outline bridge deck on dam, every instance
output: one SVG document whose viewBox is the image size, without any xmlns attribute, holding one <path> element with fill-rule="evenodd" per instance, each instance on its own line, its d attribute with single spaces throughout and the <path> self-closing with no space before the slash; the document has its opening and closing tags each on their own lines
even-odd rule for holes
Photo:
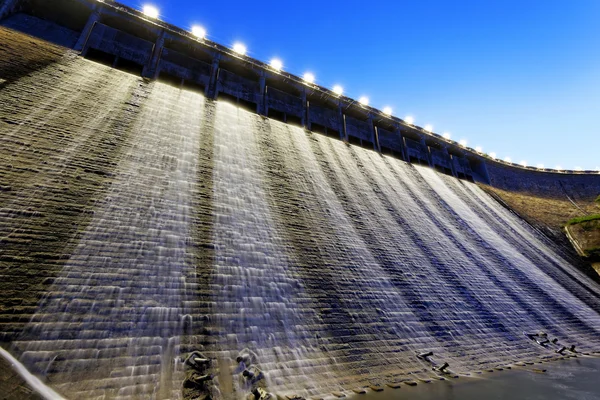
<svg viewBox="0 0 600 400">
<path fill-rule="evenodd" d="M 215 397 L 244 398 L 250 389 L 234 360 L 239 353 L 250 354 L 265 376 L 260 383 L 273 393 L 316 398 L 365 386 L 464 375 L 569 356 L 600 352 L 600 287 L 572 265 L 564 250 L 491 198 L 475 184 L 295 126 L 249 112 L 225 100 L 208 99 L 203 93 L 149 80 L 79 57 L 76 52 L 0 27 L 0 290 L 0 342 L 33 372 L 66 398 L 184 398 L 194 391 L 181 385 L 187 374 L 180 359 L 195 349 L 210 359 L 211 381 L 204 386 Z M 447 361 L 450 374 L 431 370 Z M 432 351 L 433 356 L 418 358 L 417 354 Z M 524 332 L 548 335 L 527 337 Z"/>
</svg>

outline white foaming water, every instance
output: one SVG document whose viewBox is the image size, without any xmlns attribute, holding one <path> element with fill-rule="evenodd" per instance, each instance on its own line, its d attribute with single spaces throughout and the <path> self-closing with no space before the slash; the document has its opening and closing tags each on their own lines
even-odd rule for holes
<svg viewBox="0 0 600 400">
<path fill-rule="evenodd" d="M 440 342 L 420 350 L 431 350 L 451 364 L 454 370 L 467 370 L 469 366 L 458 355 L 465 352 L 479 351 L 480 344 L 468 338 L 473 335 L 489 335 L 487 345 L 497 348 L 505 346 L 503 338 L 494 335 L 496 328 L 491 320 L 492 312 L 485 309 L 489 296 L 488 289 L 495 290 L 493 286 L 469 270 L 469 259 L 440 229 L 414 200 L 405 193 L 397 193 L 399 182 L 385 182 L 392 176 L 384 171 L 378 171 L 376 167 L 382 158 L 375 153 L 358 149 L 354 150 L 339 142 L 320 140 L 321 146 L 351 206 L 377 245 L 372 245 L 373 251 L 382 251 L 386 255 L 389 275 L 395 274 L 400 270 L 405 270 L 409 288 L 402 291 L 412 290 L 417 297 L 419 306 L 413 309 L 420 315 L 422 326 L 430 327 L 430 331 Z M 498 364 L 501 360 L 479 357 L 478 363 Z M 476 283 L 480 290 L 470 292 L 469 287 Z M 471 281 L 465 283 L 463 277 Z"/>
<path fill-rule="evenodd" d="M 136 122 L 128 131 L 130 138 L 116 168 L 105 198 L 99 203 L 74 252 L 42 302 L 26 331 L 27 341 L 14 343 L 22 353 L 21 360 L 30 367 L 51 374 L 54 388 L 73 398 L 88 398 L 99 396 L 110 398 L 177 398 L 181 396 L 181 372 L 176 370 L 176 350 L 181 334 L 186 270 L 190 267 L 185 245 L 191 235 L 192 197 L 196 180 L 199 139 L 204 97 L 157 83 L 153 86 Z"/>
<path fill-rule="evenodd" d="M 509 278 L 515 288 L 524 285 L 526 300 L 544 315 L 553 324 L 542 328 L 554 333 L 560 338 L 582 346 L 587 346 L 590 340 L 595 340 L 600 330 L 600 320 L 596 311 L 576 297 L 581 288 L 565 289 L 572 284 L 553 279 L 541 268 L 550 269 L 554 268 L 548 259 L 532 258 L 532 252 L 544 254 L 567 269 L 573 271 L 573 267 L 569 265 L 556 254 L 542 241 L 535 239 L 535 246 L 531 246 L 527 239 L 533 239 L 531 235 L 514 215 L 505 214 L 499 223 L 490 218 L 490 212 L 482 212 L 477 205 L 465 203 L 469 191 L 480 191 L 475 185 L 447 179 L 427 168 L 417 167 L 419 173 L 437 194 L 460 216 L 462 220 L 494 249 L 498 251 L 505 259 L 505 263 L 493 265 L 496 273 L 501 274 L 506 271 L 515 271 L 519 274 Z M 500 212 L 501 205 L 486 203 L 496 213 Z M 452 189 L 447 185 L 470 187 L 470 190 Z M 574 325 L 587 324 L 587 330 L 576 329 Z M 584 281 L 583 277 L 577 272 L 578 279 Z M 482 202 L 481 193 L 476 202 Z M 532 285 L 537 287 L 536 292 L 532 291 Z M 517 231 L 523 236 L 515 235 Z M 564 324 L 567 320 L 571 324 Z M 558 305 L 555 299 L 560 300 Z"/>
<path fill-rule="evenodd" d="M 303 292 L 302 284 L 294 270 L 290 267 L 283 240 L 276 228 L 264 188 L 257 138 L 258 117 L 241 110 L 227 103 L 218 102 L 215 122 L 214 145 L 214 217 L 215 271 L 211 290 L 221 341 L 218 347 L 224 349 L 217 358 L 234 360 L 240 351 L 247 347 L 258 355 L 257 365 L 264 371 L 269 390 L 293 390 L 308 395 L 316 392 L 318 383 L 314 378 L 317 366 L 322 377 L 327 375 L 325 357 L 315 345 L 314 336 L 303 328 L 315 317 L 299 310 L 296 300 Z M 238 370 L 233 383 L 234 393 L 227 393 L 221 388 L 222 396 L 244 398 L 248 391 Z"/>
<path fill-rule="evenodd" d="M 457 194 L 467 191 L 473 195 L 467 197 L 471 199 L 470 205 L 474 211 L 482 210 L 485 216 L 491 220 L 500 221 L 507 220 L 511 222 L 505 227 L 510 228 L 513 235 L 516 235 L 522 243 L 534 251 L 540 252 L 545 256 L 548 261 L 559 264 L 569 272 L 571 277 L 596 294 L 600 294 L 600 289 L 597 284 L 568 262 L 556 252 L 552 250 L 552 244 L 548 239 L 536 232 L 524 221 L 518 218 L 512 213 L 500 206 L 497 202 L 475 185 L 455 185 L 453 188 Z"/>
<path fill-rule="evenodd" d="M 391 195 L 398 197 L 400 203 L 406 206 L 406 213 L 420 213 L 419 224 L 413 225 L 418 229 L 423 227 L 422 235 L 431 237 L 430 246 L 437 247 L 437 243 L 443 244 L 441 249 L 451 255 L 460 265 L 460 273 L 455 277 L 460 281 L 478 298 L 488 307 L 488 312 L 508 333 L 500 342 L 502 348 L 507 348 L 506 354 L 490 351 L 490 362 L 497 358 L 498 362 L 509 359 L 511 352 L 514 359 L 524 359 L 530 354 L 547 355 L 547 350 L 530 346 L 531 342 L 522 335 L 523 331 L 534 332 L 542 330 L 572 344 L 576 343 L 576 338 L 570 334 L 570 330 L 564 328 L 560 317 L 556 318 L 556 305 L 548 303 L 551 297 L 540 296 L 535 280 L 529 279 L 526 274 L 519 275 L 515 271 L 513 254 L 521 252 L 521 248 L 497 249 L 487 234 L 489 230 L 487 221 L 473 218 L 473 213 L 468 210 L 460 210 L 456 213 L 445 203 L 453 201 L 454 196 L 446 193 L 438 197 L 429 185 L 424 185 L 415 169 L 390 159 L 385 162 L 378 155 L 372 155 L 366 160 L 362 157 L 366 164 L 377 166 L 378 170 L 374 176 L 377 181 L 385 180 L 380 187 L 385 191 L 395 188 Z M 432 174 L 428 168 L 416 167 L 421 173 Z M 472 343 L 481 344 L 483 339 L 477 334 Z M 439 182 L 432 182 L 432 186 L 440 190 Z M 483 343 L 488 347 L 492 342 L 487 339 Z M 459 183 L 454 178 L 444 178 L 449 181 Z M 437 178 L 437 172 L 430 175 Z M 444 242 L 450 238 L 450 243 Z M 443 238 L 440 233 L 448 237 Z"/>
<path fill-rule="evenodd" d="M 19 113 L 27 116 L 20 123 L 10 128 L 3 128 L 0 138 L 0 148 L 6 142 L 16 141 L 22 144 L 23 151 L 11 155 L 5 159 L 6 163 L 20 165 L 28 158 L 37 158 L 32 153 L 34 148 L 39 150 L 41 163 L 31 166 L 39 169 L 40 173 L 27 175 L 29 179 L 20 182 L 14 189 L 13 200 L 3 204 L 0 213 L 10 216 L 22 210 L 39 207 L 43 204 L 48 183 L 54 184 L 62 180 L 64 171 L 75 167 L 72 163 L 73 158 L 86 151 L 91 138 L 113 122 L 112 118 L 123 108 L 123 103 L 131 96 L 139 80 L 131 75 L 80 60 L 75 60 L 67 67 L 54 64 L 29 77 L 22 78 L 23 86 L 30 85 L 29 79 L 40 85 L 50 85 L 57 88 L 32 102 L 31 93 L 10 87 L 2 90 L 15 92 L 11 94 L 18 99 Z M 44 143 L 42 149 L 36 142 L 41 141 L 39 131 L 55 132 L 50 143 Z M 1 104 L 0 109 L 0 116 L 13 117 L 12 104 Z M 0 227 L 0 236 L 8 235 L 19 227 L 10 225 Z M 60 68 L 68 68 L 70 74 L 63 74 Z M 48 74 L 52 80 L 37 82 L 40 78 L 48 79 Z M 69 124 L 65 130 L 65 120 Z"/>
<path fill-rule="evenodd" d="M 222 304 L 213 305 L 220 311 L 222 348 L 261 347 L 273 331 L 267 305 L 277 274 L 284 273 L 273 266 L 278 265 L 294 275 L 268 205 L 277 197 L 261 188 L 267 187 L 260 176 L 272 166 L 263 165 L 258 153 L 258 140 L 275 141 L 279 159 L 306 205 L 300 208 L 314 224 L 315 235 L 324 239 L 318 246 L 333 261 L 323 261 L 329 279 L 334 280 L 332 294 L 342 294 L 330 302 L 349 314 L 342 327 L 329 327 L 319 316 L 321 335 L 330 329 L 353 333 L 348 345 L 352 356 L 337 352 L 332 367 L 339 379 L 357 372 L 346 369 L 349 363 L 362 362 L 365 371 L 409 371 L 410 376 L 426 378 L 431 374 L 431 365 L 416 358 L 416 353 L 433 350 L 437 361 L 448 361 L 454 371 L 468 372 L 502 366 L 520 360 L 534 360 L 540 357 L 553 357 L 555 349 L 539 346 L 526 338 L 523 332 L 544 331 L 562 343 L 590 349 L 597 348 L 595 311 L 567 290 L 556 287 L 558 299 L 553 299 L 548 291 L 551 278 L 536 269 L 527 255 L 527 248 L 515 244 L 505 245 L 490 233 L 489 219 L 480 219 L 470 209 L 463 210 L 454 193 L 441 192 L 438 182 L 428 182 L 438 176 L 433 170 L 419 168 L 420 174 L 410 165 L 318 135 L 306 135 L 303 130 L 272 121 L 260 123 L 258 118 L 227 105 L 221 105 L 218 127 L 227 127 L 232 134 L 219 129 L 215 134 L 216 161 L 214 178 L 216 207 L 217 279 Z M 557 256 L 545 243 L 532 237 L 543 253 L 554 260 Z M 287 315 L 298 314 L 291 301 L 279 309 Z M 261 249 L 253 260 L 244 252 Z M 275 264 L 261 256 L 269 249 Z M 239 318 L 229 316 L 237 306 L 241 311 Z M 277 346 L 282 337 L 275 334 L 272 346 Z M 334 389 L 331 381 L 320 389 Z M 265 277 L 265 266 L 275 272 Z M 296 386 L 301 387 L 305 384 L 296 378 Z M 578 274 L 577 279 L 586 283 L 586 278 Z M 264 243 L 279 244 L 274 249 Z"/>
<path fill-rule="evenodd" d="M 181 366 L 175 361 L 184 327 L 206 309 L 210 311 L 204 331 L 194 333 L 208 356 L 219 359 L 218 383 L 223 397 L 243 398 L 249 389 L 231 363 L 246 347 L 257 354 L 259 367 L 265 371 L 267 388 L 278 393 L 320 396 L 328 391 L 350 389 L 358 379 L 362 384 L 409 378 L 428 378 L 432 366 L 415 355 L 433 349 L 436 360 L 448 361 L 454 371 L 469 372 L 523 360 L 557 356 L 552 348 L 544 348 L 525 338 L 523 331 L 545 331 L 567 344 L 597 351 L 599 344 L 598 289 L 526 224 L 502 208 L 476 186 L 358 148 L 245 112 L 227 103 L 215 102 L 213 175 L 197 177 L 204 97 L 156 83 L 142 106 L 135 126 L 125 128 L 126 139 L 104 199 L 98 201 L 91 222 L 79 236 L 80 241 L 23 335 L 23 341 L 13 343 L 25 364 L 40 374 L 50 376 L 53 388 L 73 398 L 180 398 Z M 185 281 L 193 265 L 185 244 L 193 243 L 192 222 L 199 211 L 194 209 L 197 179 L 203 184 L 212 179 L 214 265 L 198 265 L 212 279 L 207 289 Z M 290 201 L 304 224 L 294 233 L 310 240 L 288 243 L 295 216 L 284 211 Z M 81 125 L 82 137 L 90 137 L 89 129 L 98 129 L 109 112 L 101 107 L 98 118 Z M 292 194 L 279 191 L 280 179 L 291 179 L 297 191 Z M 281 164 L 270 165 L 264 152 L 279 149 L 272 158 Z M 120 100 L 131 88 L 115 91 Z M 68 152 L 56 165 L 69 163 Z M 291 218 L 289 226 L 277 218 Z M 224 384 L 234 376 L 232 388 Z M 72 151 L 82 149 L 73 141 Z M 210 302 L 200 297 L 209 292 Z"/>
<path fill-rule="evenodd" d="M 379 352 L 380 362 L 389 364 L 402 363 L 405 369 L 418 368 L 421 362 L 414 356 L 426 349 L 443 351 L 429 333 L 424 331 L 422 322 L 413 313 L 397 287 L 392 284 L 392 276 L 377 261 L 365 241 L 365 237 L 358 232 L 350 216 L 340 202 L 338 194 L 328 181 L 325 173 L 311 147 L 309 137 L 299 128 L 290 128 L 290 135 L 284 139 L 294 144 L 293 152 L 298 152 L 301 166 L 294 169 L 298 177 L 295 183 L 303 186 L 303 191 L 315 194 L 317 203 L 312 206 L 317 207 L 319 215 L 327 215 L 329 224 L 335 233 L 334 241 L 338 248 L 329 248 L 325 251 L 343 259 L 344 267 L 335 277 L 339 290 L 347 295 L 345 306 L 352 312 L 354 321 L 351 327 L 366 338 L 392 333 L 392 337 L 403 340 L 405 345 L 391 353 L 387 340 L 381 340 L 373 344 L 373 351 Z M 314 136 L 326 157 L 327 162 L 334 168 L 336 177 L 342 179 L 344 185 L 348 183 L 344 173 L 337 168 L 331 158 L 332 154 L 326 146 L 329 142 L 345 146 L 340 141 Z M 374 237 L 379 235 L 367 214 L 360 217 Z M 389 240 L 389 236 L 375 238 L 380 245 Z M 399 266 L 402 262 L 402 257 L 393 253 L 394 260 Z M 357 194 L 350 191 L 344 193 L 356 201 Z M 409 293 L 405 293 L 407 300 L 411 297 Z M 293 157 L 289 153 L 288 164 Z M 380 222 L 372 221 L 381 228 Z"/>
</svg>

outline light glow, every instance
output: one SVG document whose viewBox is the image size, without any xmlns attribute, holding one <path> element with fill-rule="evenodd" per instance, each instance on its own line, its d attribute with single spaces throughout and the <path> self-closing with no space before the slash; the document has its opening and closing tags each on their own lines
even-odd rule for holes
<svg viewBox="0 0 600 400">
<path fill-rule="evenodd" d="M 339 85 L 335 85 L 332 90 L 336 95 L 341 96 L 343 93 L 343 87 Z"/>
<path fill-rule="evenodd" d="M 560 165 L 556 165 L 554 169 L 559 171 L 563 170 L 562 166 Z"/>
<path fill-rule="evenodd" d="M 193 25 L 191 30 L 192 34 L 198 38 L 199 39 L 204 39 L 206 35 L 206 30 L 202 27 L 197 25 Z"/>
<path fill-rule="evenodd" d="M 452 139 L 451 138 L 451 136 L 449 132 L 444 132 L 442 135 L 442 137 L 448 140 Z"/>
<path fill-rule="evenodd" d="M 271 60 L 270 65 L 274 70 L 279 71 L 283 68 L 283 64 L 281 60 L 276 58 L 275 58 Z"/>
<path fill-rule="evenodd" d="M 364 106 L 368 106 L 369 102 L 369 98 L 365 96 L 363 96 L 358 99 L 359 103 Z"/>
<path fill-rule="evenodd" d="M 519 164 L 524 167 L 527 167 L 527 161 L 524 160 L 519 163 Z"/>
<path fill-rule="evenodd" d="M 536 168 L 540 169 L 544 169 L 544 167 L 545 169 L 544 164 L 538 164 L 537 163 Z"/>
<path fill-rule="evenodd" d="M 583 171 L 583 168 L 579 166 L 577 166 L 573 169 L 576 171 Z"/>
<path fill-rule="evenodd" d="M 143 8 L 143 13 L 148 17 L 153 19 L 157 19 L 159 16 L 159 9 L 151 5 L 144 5 Z"/>
<path fill-rule="evenodd" d="M 482 147 L 480 146 L 476 146 L 475 149 L 476 152 L 482 153 Z"/>
<path fill-rule="evenodd" d="M 404 119 L 405 122 L 411 125 L 414 125 L 414 121 L 415 121 L 413 117 L 411 116 L 406 116 Z"/>
<path fill-rule="evenodd" d="M 504 160 L 506 162 L 511 163 L 512 161 L 513 160 L 509 157 L 505 157 Z"/>
<path fill-rule="evenodd" d="M 384 107 L 382 112 L 384 112 L 382 113 L 389 116 L 392 115 L 393 110 L 392 109 L 391 107 L 387 106 L 385 107 Z"/>
<path fill-rule="evenodd" d="M 459 142 L 459 143 L 462 147 L 466 147 L 468 142 L 467 141 L 466 139 L 461 139 Z"/>
<path fill-rule="evenodd" d="M 425 124 L 424 130 L 428 132 L 432 132 L 433 130 L 433 126 L 431 124 L 427 124 L 426 126 Z"/>
<path fill-rule="evenodd" d="M 303 76 L 303 80 L 307 83 L 312 84 L 315 82 L 315 78 L 314 74 L 310 73 L 311 72 L 306 72 Z"/>
<path fill-rule="evenodd" d="M 496 159 L 497 157 L 496 153 L 495 152 L 491 152 L 490 154 L 489 152 L 489 156 L 493 159 Z"/>
<path fill-rule="evenodd" d="M 233 50 L 237 53 L 243 56 L 244 55 L 246 54 L 247 50 L 246 46 L 243 44 L 239 42 L 236 42 L 233 46 Z"/>
</svg>

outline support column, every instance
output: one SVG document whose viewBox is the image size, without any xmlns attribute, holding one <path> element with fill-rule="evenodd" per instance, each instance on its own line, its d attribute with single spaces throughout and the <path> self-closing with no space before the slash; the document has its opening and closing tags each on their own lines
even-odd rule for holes
<svg viewBox="0 0 600 400">
<path fill-rule="evenodd" d="M 346 142 L 348 142 L 348 138 L 346 128 L 345 117 L 343 113 L 342 104 L 342 100 L 338 100 L 338 129 L 340 137 L 340 139 Z"/>
<path fill-rule="evenodd" d="M 442 152 L 447 155 L 448 155 L 448 157 L 451 168 L 452 175 L 455 177 L 458 177 L 457 172 L 455 168 L 453 160 L 449 153 L 448 148 L 445 144 L 442 148 Z"/>
<path fill-rule="evenodd" d="M 397 132 L 398 138 L 398 142 L 400 145 L 401 152 L 402 158 L 405 162 L 409 162 L 409 158 L 404 139 L 402 135 L 402 131 L 400 126 L 401 125 L 396 123 L 395 126 Z"/>
<path fill-rule="evenodd" d="M 429 148 L 426 143 L 425 138 L 421 136 L 420 141 L 421 144 L 425 149 L 427 161 L 429 166 L 433 168 L 433 164 L 431 156 L 429 152 Z"/>
<path fill-rule="evenodd" d="M 150 59 L 144 67 L 142 74 L 142 76 L 151 79 L 156 79 L 158 72 L 158 64 L 160 60 L 164 46 L 166 32 L 162 29 L 153 47 L 153 50 Z"/>
<path fill-rule="evenodd" d="M 302 91 L 302 96 L 301 94 L 302 100 L 303 110 L 302 112 L 301 123 L 303 127 L 310 130 L 309 121 L 310 121 L 309 116 L 309 109 L 307 104 L 307 100 L 306 89 L 305 86 Z"/>
<path fill-rule="evenodd" d="M 257 103 L 257 108 L 258 108 L 257 112 L 259 115 L 266 116 L 268 115 L 268 108 L 266 88 L 266 81 L 265 72 L 262 70 L 259 79 L 259 92 L 260 90 L 259 100 Z"/>
<path fill-rule="evenodd" d="M 93 3 L 92 7 L 92 11 L 73 49 L 76 51 L 83 53 L 86 49 L 86 45 L 92 32 L 95 25 L 99 22 L 101 17 L 102 7 L 100 3 Z"/>
<path fill-rule="evenodd" d="M 484 181 L 483 183 L 489 185 L 491 184 L 491 182 L 487 168 L 487 162 L 484 158 L 480 158 L 480 163 L 478 166 L 478 170 L 476 171 Z"/>
<path fill-rule="evenodd" d="M 381 153 L 381 148 L 379 143 L 379 139 L 377 127 L 374 125 L 373 116 L 370 112 L 368 118 L 369 127 L 371 131 L 371 136 L 374 150 L 380 153 Z"/>
<path fill-rule="evenodd" d="M 3 4 L 1 5 L 0 6 L 0 21 L 7 18 L 16 12 L 18 5 L 22 2 L 19 0 L 4 0 Z"/>
<path fill-rule="evenodd" d="M 220 53 L 215 53 L 212 64 L 211 69 L 209 84 L 207 88 L 206 96 L 212 99 L 216 99 L 218 93 L 217 92 L 218 77 L 219 69 Z"/>
</svg>

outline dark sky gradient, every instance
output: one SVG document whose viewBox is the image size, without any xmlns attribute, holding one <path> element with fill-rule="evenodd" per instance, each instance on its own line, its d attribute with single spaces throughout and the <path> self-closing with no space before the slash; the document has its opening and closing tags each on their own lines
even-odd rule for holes
<svg viewBox="0 0 600 400">
<path fill-rule="evenodd" d="M 310 0 L 301 2 L 283 1 L 224 1 L 148 0 L 161 11 L 161 19 L 183 28 L 190 28 L 194 22 L 205 27 L 211 40 L 230 46 L 238 39 L 247 45 L 250 56 L 266 61 L 276 56 L 282 59 L 286 70 L 299 75 L 308 70 L 313 71 L 319 84 L 330 87 L 338 83 L 344 87 L 346 95 L 356 98 L 366 94 L 374 107 L 392 106 L 396 116 L 412 115 L 420 127 L 430 123 L 438 134 L 448 130 L 454 140 L 467 139 L 470 147 L 482 146 L 484 151 L 497 153 L 498 157 L 511 156 L 513 163 L 525 160 L 531 165 L 542 163 L 547 167 L 555 167 L 594 169 L 600 166 L 600 0 L 555 0 L 357 1 Z M 123 0 L 124 4 L 140 9 L 146 3 L 142 0 Z"/>
</svg>

